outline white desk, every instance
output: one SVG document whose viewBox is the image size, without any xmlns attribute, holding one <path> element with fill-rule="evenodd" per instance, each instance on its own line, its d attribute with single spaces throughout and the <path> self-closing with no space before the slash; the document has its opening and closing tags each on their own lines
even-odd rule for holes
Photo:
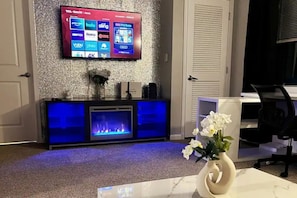
<svg viewBox="0 0 297 198">
<path fill-rule="evenodd" d="M 228 135 L 233 137 L 234 139 L 228 152 L 228 156 L 235 162 L 246 161 L 254 160 L 262 158 L 270 157 L 274 151 L 257 147 L 245 148 L 241 148 L 239 143 L 240 141 L 240 131 L 244 129 L 251 128 L 257 128 L 257 124 L 258 112 L 256 111 L 253 119 L 248 119 L 244 118 L 243 113 L 243 106 L 247 110 L 249 105 L 259 105 L 260 109 L 260 99 L 256 97 L 255 98 L 249 97 L 198 97 L 197 113 L 197 117 L 196 126 L 201 129 L 200 123 L 209 113 L 211 111 L 228 114 L 230 114 L 232 122 L 228 124 L 224 132 L 224 135 Z M 285 146 L 287 145 L 286 141 L 277 140 L 277 138 L 273 138 L 273 142 L 281 143 Z M 297 151 L 297 146 L 295 142 L 293 144 L 293 152 L 296 153 Z M 196 139 L 204 141 L 197 136 Z M 297 97 L 296 99 L 296 109 L 297 107 Z"/>
<path fill-rule="evenodd" d="M 199 198 L 198 192 L 196 190 L 196 175 L 188 176 L 143 182 L 98 188 L 98 198 L 166 198 Z M 293 198 L 297 198 L 297 184 L 291 182 L 256 169 L 252 168 L 242 169 L 237 170 L 237 174 L 234 182 L 228 193 L 224 195 L 219 195 L 215 197 L 222 198 Z"/>
<path fill-rule="evenodd" d="M 201 129 L 200 122 L 208 115 L 210 111 L 221 113 L 230 114 L 232 122 L 228 124 L 224 132 L 224 135 L 232 136 L 234 140 L 233 140 L 229 151 L 228 152 L 228 156 L 235 162 L 244 161 L 248 161 L 271 156 L 271 151 L 261 150 L 258 148 L 240 148 L 239 142 L 240 140 L 240 130 L 244 128 L 257 128 L 257 121 L 258 115 L 256 112 L 254 116 L 256 119 L 248 119 L 242 120 L 242 110 L 243 104 L 247 105 L 248 104 L 253 104 L 260 105 L 260 98 L 231 97 L 198 97 L 197 113 L 197 117 L 196 126 Z M 197 135 L 197 139 L 201 141 L 201 140 Z"/>
<path fill-rule="evenodd" d="M 284 87 L 290 96 L 293 100 L 297 100 L 297 86 L 295 85 L 284 85 Z M 241 95 L 242 97 L 246 97 L 259 98 L 259 95 L 255 92 L 242 92 Z"/>
</svg>

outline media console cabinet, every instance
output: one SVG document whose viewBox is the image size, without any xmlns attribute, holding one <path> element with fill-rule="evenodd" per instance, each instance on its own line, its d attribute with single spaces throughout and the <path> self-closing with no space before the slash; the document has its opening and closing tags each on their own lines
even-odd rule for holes
<svg viewBox="0 0 297 198">
<path fill-rule="evenodd" d="M 153 99 L 125 100 L 117 99 L 95 100 L 72 100 L 50 99 L 44 99 L 41 104 L 42 124 L 43 134 L 49 149 L 56 147 L 103 144 L 126 142 L 146 141 L 157 140 L 165 140 L 169 139 L 170 117 L 169 107 L 170 103 L 169 100 L 161 99 Z"/>
</svg>

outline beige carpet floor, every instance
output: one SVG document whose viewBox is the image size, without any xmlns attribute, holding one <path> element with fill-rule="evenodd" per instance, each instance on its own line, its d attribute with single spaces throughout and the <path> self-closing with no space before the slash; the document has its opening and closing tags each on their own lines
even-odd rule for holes
<svg viewBox="0 0 297 198">
<path fill-rule="evenodd" d="M 187 144 L 182 142 L 174 141 L 168 141 L 166 142 L 154 142 L 132 143 L 103 145 L 83 147 L 72 147 L 47 150 L 45 146 L 40 144 L 29 144 L 0 146 L 0 197 L 24 198 L 26 197 L 35 198 L 52 197 L 59 198 L 76 197 L 80 198 L 97 197 L 97 188 L 100 187 L 116 185 L 182 176 L 197 174 L 206 162 L 202 161 L 195 163 L 194 157 L 188 161 L 182 157 L 181 149 Z M 272 174 L 277 175 L 283 170 L 283 165 L 274 165 L 272 166 L 264 166 L 260 169 Z M 297 166 L 291 166 L 288 180 L 297 183 Z M 247 162 L 235 163 L 236 168 L 241 168 L 252 167 L 254 162 Z"/>
</svg>

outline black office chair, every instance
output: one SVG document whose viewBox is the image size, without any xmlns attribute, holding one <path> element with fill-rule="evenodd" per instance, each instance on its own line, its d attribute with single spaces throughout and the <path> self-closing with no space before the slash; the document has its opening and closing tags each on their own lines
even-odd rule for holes
<svg viewBox="0 0 297 198">
<path fill-rule="evenodd" d="M 280 161 L 285 163 L 285 170 L 279 175 L 282 177 L 287 177 L 289 164 L 297 161 L 297 155 L 292 155 L 292 141 L 297 139 L 297 118 L 295 115 L 295 108 L 290 96 L 282 85 L 255 85 L 253 84 L 251 85 L 258 94 L 260 98 L 261 103 L 261 107 L 259 111 L 258 120 L 258 126 L 259 132 L 264 133 L 268 135 L 277 135 L 278 138 L 282 140 L 288 140 L 288 144 L 286 147 L 286 154 L 272 154 L 271 158 L 258 159 L 254 166 L 256 168 L 260 168 L 260 162 L 271 162 L 275 163 Z"/>
</svg>

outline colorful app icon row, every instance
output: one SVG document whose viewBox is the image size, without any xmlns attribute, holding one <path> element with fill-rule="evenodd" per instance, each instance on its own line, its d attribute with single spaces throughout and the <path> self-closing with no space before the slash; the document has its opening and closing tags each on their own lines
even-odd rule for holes
<svg viewBox="0 0 297 198">
<path fill-rule="evenodd" d="M 106 52 L 110 52 L 110 44 L 109 42 L 95 41 L 88 41 L 72 40 L 71 43 L 71 50 L 74 51 L 93 51 Z"/>
<path fill-rule="evenodd" d="M 110 27 L 110 25 L 109 21 L 105 21 L 87 20 L 83 18 L 71 17 L 68 19 L 70 20 L 69 25 L 70 23 L 70 30 L 92 30 L 105 31 L 109 31 Z"/>
<path fill-rule="evenodd" d="M 92 58 L 110 58 L 110 53 L 99 52 L 85 51 L 72 51 L 72 57 L 77 57 Z"/>
<path fill-rule="evenodd" d="M 79 40 L 96 41 L 109 41 L 110 39 L 110 37 L 109 32 L 100 32 L 88 30 L 72 30 L 71 33 L 71 40 Z"/>
</svg>

